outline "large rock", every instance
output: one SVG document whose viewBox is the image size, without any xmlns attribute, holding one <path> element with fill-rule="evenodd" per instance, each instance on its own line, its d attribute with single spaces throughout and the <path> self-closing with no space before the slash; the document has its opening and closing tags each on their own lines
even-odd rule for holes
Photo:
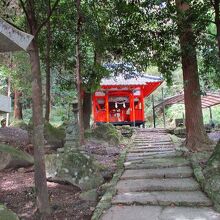
<svg viewBox="0 0 220 220">
<path fill-rule="evenodd" d="M 28 124 L 27 124 L 22 120 L 15 120 L 10 123 L 10 127 L 19 128 L 24 130 L 28 130 Z"/>
<path fill-rule="evenodd" d="M 102 184 L 103 180 L 103 179 L 99 171 L 99 167 L 98 165 L 94 163 L 93 158 L 82 153 L 78 151 L 64 151 L 66 152 L 60 154 L 56 154 L 46 155 L 46 167 L 47 177 L 52 179 L 53 180 L 62 181 L 67 182 L 79 187 L 81 190 L 86 191 L 97 187 Z"/>
<path fill-rule="evenodd" d="M 29 166 L 33 164 L 34 162 L 34 160 L 32 156 L 27 153 L 17 149 L 9 145 L 0 144 L 0 170 L 2 170 L 8 168 L 15 168 Z"/>
<path fill-rule="evenodd" d="M 120 131 L 117 130 L 113 125 L 109 123 L 105 123 L 100 125 L 93 130 L 93 134 L 96 138 L 101 139 L 102 139 L 113 145 L 117 145 L 119 144 L 122 137 Z"/>
<path fill-rule="evenodd" d="M 15 213 L 5 207 L 4 205 L 0 204 L 0 219 L 3 220 L 19 220 L 19 219 Z"/>
<path fill-rule="evenodd" d="M 44 127 L 44 136 L 48 143 L 49 144 L 53 146 L 55 148 L 63 147 L 64 145 L 65 133 L 65 129 L 61 127 L 55 128 L 57 127 L 55 127 L 50 124 L 51 123 L 45 122 Z"/>
</svg>

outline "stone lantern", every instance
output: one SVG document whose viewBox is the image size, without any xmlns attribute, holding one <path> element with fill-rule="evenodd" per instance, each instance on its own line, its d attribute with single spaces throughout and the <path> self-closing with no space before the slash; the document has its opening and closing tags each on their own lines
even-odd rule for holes
<svg viewBox="0 0 220 220">
<path fill-rule="evenodd" d="M 66 147 L 70 150 L 75 150 L 79 149 L 79 132 L 78 117 L 78 113 L 79 109 L 78 108 L 78 104 L 77 100 L 74 100 L 72 104 L 73 119 L 69 124 L 67 127 L 66 132 L 66 138 L 65 147 Z"/>
</svg>

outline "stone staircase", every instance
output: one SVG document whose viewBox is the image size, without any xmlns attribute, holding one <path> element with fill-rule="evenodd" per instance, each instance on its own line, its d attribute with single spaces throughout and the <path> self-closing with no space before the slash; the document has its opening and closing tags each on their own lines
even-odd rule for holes
<svg viewBox="0 0 220 220">
<path fill-rule="evenodd" d="M 199 185 L 193 177 L 193 171 L 188 160 L 182 157 L 177 154 L 168 134 L 163 130 L 154 130 L 140 129 L 137 134 L 134 141 L 133 147 L 129 150 L 125 164 L 125 170 L 116 186 L 117 193 L 112 200 L 112 207 L 102 216 L 101 220 L 149 220 L 220 220 L 220 214 L 215 212 L 212 208 L 212 203 L 208 197 L 202 192 Z"/>
</svg>

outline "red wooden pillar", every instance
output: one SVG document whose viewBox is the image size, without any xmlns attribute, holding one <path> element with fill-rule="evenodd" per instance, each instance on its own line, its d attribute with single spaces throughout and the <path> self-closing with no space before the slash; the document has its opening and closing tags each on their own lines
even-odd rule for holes
<svg viewBox="0 0 220 220">
<path fill-rule="evenodd" d="M 106 116 L 106 122 L 109 123 L 109 101 L 108 97 L 109 99 L 108 92 L 106 92 L 105 98 L 105 102 Z"/>
<path fill-rule="evenodd" d="M 130 121 L 133 121 L 133 116 L 132 103 L 132 94 L 129 94 L 129 101 L 130 115 Z"/>
<path fill-rule="evenodd" d="M 144 104 L 144 98 L 143 91 L 144 93 L 143 88 L 141 88 L 141 97 L 139 98 L 141 98 L 142 112 L 142 120 L 144 121 L 145 120 L 144 111 L 145 110 L 144 107 L 145 107 Z"/>
<path fill-rule="evenodd" d="M 130 98 L 130 116 L 131 120 L 134 124 L 135 127 L 135 112 L 134 101 L 134 97 L 133 93 L 131 93 Z"/>
</svg>

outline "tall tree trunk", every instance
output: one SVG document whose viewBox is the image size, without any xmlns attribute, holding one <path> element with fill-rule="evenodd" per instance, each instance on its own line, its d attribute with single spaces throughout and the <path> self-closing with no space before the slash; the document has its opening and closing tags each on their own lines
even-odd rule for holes
<svg viewBox="0 0 220 220">
<path fill-rule="evenodd" d="M 78 101 L 79 118 L 78 123 L 79 121 L 80 137 L 80 144 L 83 144 L 84 140 L 84 132 L 83 119 L 83 115 L 82 96 L 82 91 L 81 72 L 81 65 L 80 61 L 81 57 L 80 50 L 81 29 L 82 23 L 80 9 L 81 0 L 76 0 L 77 14 L 77 21 L 76 40 L 76 73 L 77 83 Z"/>
<path fill-rule="evenodd" d="M 22 120 L 23 119 L 22 108 L 21 98 L 22 96 L 22 92 L 21 92 L 17 90 L 15 90 L 14 93 L 14 119 L 18 120 Z"/>
<path fill-rule="evenodd" d="M 43 121 L 42 93 L 42 87 L 40 65 L 40 61 L 38 48 L 36 36 L 32 41 L 29 47 L 29 51 L 31 67 L 32 77 L 32 101 L 33 123 L 33 134 L 34 156 L 34 163 L 35 171 L 34 175 L 36 192 L 37 207 L 42 219 L 46 219 L 46 215 L 50 213 L 50 209 L 48 197 L 48 192 L 47 185 L 45 168 L 44 149 L 44 136 L 43 132 L 44 128 Z M 28 21 L 31 34 L 35 34 L 37 29 L 37 24 L 34 6 L 34 0 L 29 0 L 27 5 Z"/>
<path fill-rule="evenodd" d="M 10 77 L 8 77 L 7 82 L 7 96 L 10 97 L 11 93 L 11 81 Z M 8 112 L 6 115 L 6 126 L 9 126 L 10 119 L 10 115 Z"/>
<path fill-rule="evenodd" d="M 46 102 L 45 117 L 45 121 L 49 122 L 50 118 L 50 108 L 51 102 L 50 85 L 50 76 L 51 62 L 50 55 L 51 39 L 51 30 L 50 19 L 47 23 L 47 40 L 46 57 Z M 48 14 L 52 13 L 50 12 L 51 8 L 49 6 L 48 9 Z"/>
<path fill-rule="evenodd" d="M 42 87 L 41 78 L 40 65 L 38 47 L 35 39 L 31 42 L 29 54 L 30 54 L 30 59 L 32 75 L 32 90 L 33 112 L 33 135 L 34 155 L 34 159 L 35 171 L 34 175 L 35 179 L 36 194 L 37 200 L 37 206 L 43 217 L 50 213 L 50 210 L 48 198 L 48 192 L 47 185 L 45 168 L 44 151 L 44 136 L 43 132 L 44 128 L 43 122 L 42 99 Z"/>
<path fill-rule="evenodd" d="M 187 147 L 194 151 L 199 151 L 209 149 L 210 141 L 208 137 L 204 128 L 202 111 L 201 104 L 201 100 L 199 79 L 197 62 L 196 49 L 196 45 L 191 23 L 184 14 L 186 11 L 190 10 L 190 6 L 185 2 L 180 0 L 176 0 L 177 9 L 179 13 L 178 15 L 180 19 L 179 27 L 180 33 L 179 37 L 180 41 L 182 62 L 184 90 L 185 111 L 186 119 L 186 132 L 187 134 L 186 139 L 186 143 Z"/>
<path fill-rule="evenodd" d="M 91 92 L 87 91 L 84 93 L 83 100 L 83 115 L 84 125 L 84 129 L 86 129 L 90 128 L 90 118 L 92 110 L 92 96 Z M 94 68 L 97 64 L 101 64 L 101 54 L 99 53 L 95 50 L 94 53 Z"/>
<path fill-rule="evenodd" d="M 90 127 L 90 119 L 92 107 L 91 109 L 92 102 L 91 99 L 91 93 L 89 92 L 84 92 L 83 101 L 83 115 L 84 125 L 84 129 L 89 129 Z"/>
</svg>

